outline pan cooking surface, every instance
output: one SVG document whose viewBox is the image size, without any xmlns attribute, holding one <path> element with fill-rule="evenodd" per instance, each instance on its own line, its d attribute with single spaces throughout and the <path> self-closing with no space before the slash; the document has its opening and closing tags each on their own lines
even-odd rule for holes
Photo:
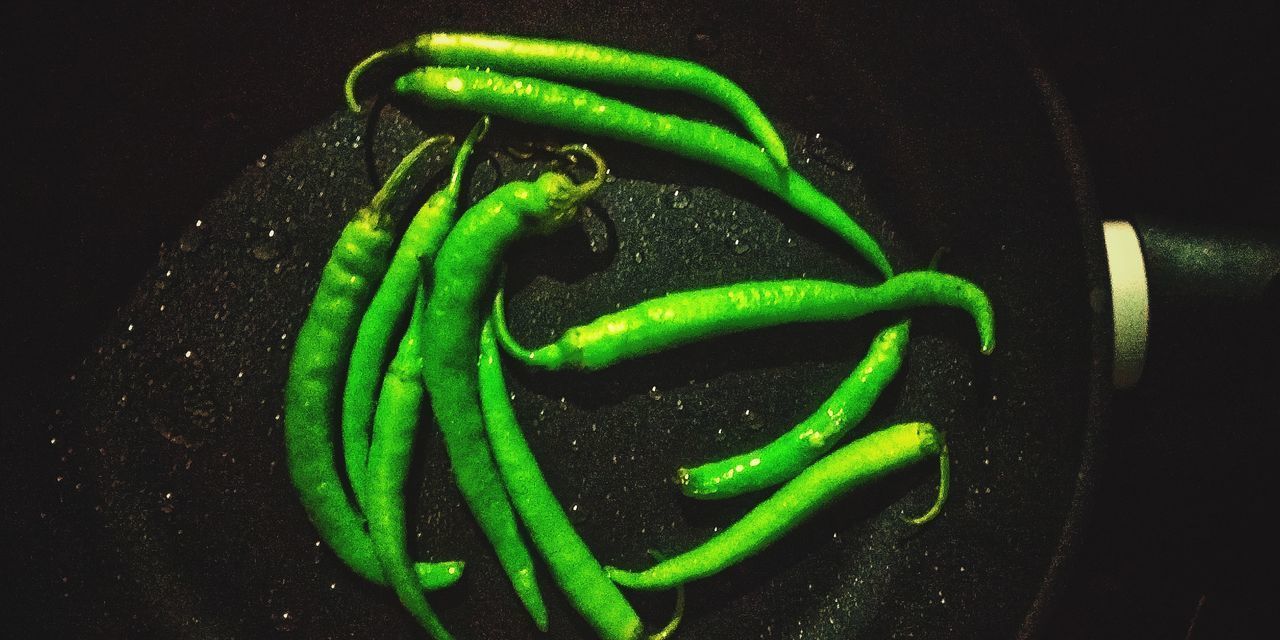
<svg viewBox="0 0 1280 640">
<path fill-rule="evenodd" d="M 800 169 L 880 239 L 897 269 L 921 268 L 940 245 L 950 249 L 941 267 L 983 285 L 997 306 L 996 355 L 978 357 L 971 320 L 954 309 L 916 312 L 908 363 L 866 424 L 925 419 L 947 430 L 955 464 L 951 500 L 935 523 L 916 530 L 898 518 L 928 508 L 937 468 L 927 463 L 848 495 L 756 558 L 688 588 L 688 614 L 678 637 L 985 637 L 1014 635 L 1036 596 L 1061 534 L 1080 463 L 1088 400 L 1089 301 L 1079 224 L 1056 147 L 1026 78 L 980 76 L 967 88 L 942 63 L 943 98 L 872 83 L 856 94 L 824 88 L 775 112 Z M 389 109 L 371 140 L 363 118 L 337 114 L 270 151 L 213 201 L 160 260 L 61 395 L 52 433 L 68 451 L 62 472 L 78 518 L 54 529 L 98 527 L 89 547 L 62 550 L 54 568 L 67 576 L 71 625 L 196 637 L 255 637 L 284 631 L 300 637 L 419 636 L 389 590 L 361 582 L 319 544 L 284 470 L 280 397 L 293 342 L 325 257 L 349 213 L 372 194 L 364 153 L 371 143 L 380 174 L 424 135 L 446 128 L 461 133 L 470 118 Z M 747 512 L 759 495 L 712 503 L 682 499 L 668 479 L 675 468 L 765 443 L 809 413 L 852 368 L 888 315 L 853 322 L 791 326 L 714 340 L 589 375 L 530 372 L 508 365 L 517 412 L 553 488 L 602 562 L 643 566 L 649 547 L 670 553 L 690 547 Z M 514 331 L 528 342 L 544 342 L 566 326 L 664 292 L 756 278 L 809 277 L 871 282 L 870 270 L 824 231 L 742 182 L 693 163 L 614 143 L 597 142 L 616 179 L 601 188 L 584 223 L 550 239 L 522 244 L 510 257 L 510 309 Z M 431 596 L 451 630 L 470 638 L 537 638 L 453 486 L 438 434 L 429 427 L 417 453 L 413 551 L 418 558 L 467 560 L 461 585 Z M 555 638 L 592 637 L 543 573 Z M 546 169 L 500 159 L 475 170 L 475 191 Z M 670 615 L 670 593 L 635 595 L 642 616 L 656 628 Z M 506 125 L 496 135 L 578 141 L 579 137 Z M 665 95 L 648 104 L 690 113 L 686 102 Z"/>
</svg>

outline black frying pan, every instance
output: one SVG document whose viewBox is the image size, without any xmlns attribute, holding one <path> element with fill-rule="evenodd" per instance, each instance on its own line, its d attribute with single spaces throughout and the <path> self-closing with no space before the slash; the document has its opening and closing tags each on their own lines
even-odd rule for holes
<svg viewBox="0 0 1280 640">
<path fill-rule="evenodd" d="M 342 51 L 290 51 L 289 61 L 259 61 L 304 70 L 298 92 L 327 96 L 263 150 L 266 155 L 202 207 L 178 242 L 168 247 L 106 333 L 56 395 L 50 420 L 65 508 L 54 514 L 55 575 L 65 575 L 62 623 L 105 636 L 255 637 L 285 631 L 304 638 L 418 634 L 389 592 L 360 581 L 320 546 L 286 477 L 278 416 L 291 340 L 345 212 L 372 193 L 364 146 L 381 172 L 427 130 L 462 130 L 462 115 L 386 110 L 370 140 L 364 119 L 334 113 L 342 70 L 364 53 L 427 29 L 485 30 L 579 39 L 695 59 L 738 79 L 785 129 L 794 154 L 817 184 L 856 213 L 900 268 L 921 267 L 937 247 L 949 247 L 943 268 L 981 283 L 996 303 L 1000 334 L 996 355 L 980 360 L 967 319 L 944 310 L 918 314 L 908 369 L 872 414 L 874 423 L 926 418 L 949 430 L 955 461 L 955 491 L 941 519 L 914 531 L 896 516 L 928 506 L 935 472 L 930 464 L 850 495 L 767 551 L 725 574 L 691 585 L 683 637 L 994 637 L 1033 634 L 1058 585 L 1087 502 L 1104 396 L 1105 296 L 1093 268 L 1098 241 L 1069 128 L 1048 84 L 992 19 L 979 15 L 819 6 L 734 12 L 680 5 L 613 10 L 529 2 L 530 6 L 415 8 L 379 15 L 376 33 L 346 22 L 327 26 Z M 761 443 L 809 412 L 851 367 L 884 317 L 853 323 L 785 328 L 708 342 L 589 376 L 512 372 L 518 411 L 554 489 L 575 511 L 583 536 L 606 561 L 642 564 L 646 548 L 679 551 L 751 508 L 754 497 L 712 504 L 684 501 L 665 480 L 674 466 Z M 604 141 L 597 141 L 619 180 L 603 188 L 583 229 L 519 247 L 512 257 L 512 320 L 518 334 L 545 340 L 558 328 L 664 291 L 752 278 L 805 276 L 870 281 L 866 267 L 820 229 L 739 181 L 691 163 Z M 467 576 L 458 588 L 433 597 L 452 630 L 472 638 L 536 638 L 452 487 L 437 436 L 430 434 L 419 451 L 416 553 L 424 557 L 468 559 Z M 589 632 L 558 595 L 550 595 L 553 638 L 589 637 Z M 657 107 L 710 118 L 715 114 L 675 97 L 615 92 Z M 475 187 L 518 176 L 529 167 L 489 164 L 476 171 Z M 635 598 L 646 620 L 665 621 L 671 597 L 661 594 Z M 578 137 L 509 126 L 505 137 Z"/>
</svg>

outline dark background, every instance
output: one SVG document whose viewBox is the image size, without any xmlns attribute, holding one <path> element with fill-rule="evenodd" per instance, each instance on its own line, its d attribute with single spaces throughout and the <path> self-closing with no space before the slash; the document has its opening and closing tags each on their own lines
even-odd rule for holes
<svg viewBox="0 0 1280 640">
<path fill-rule="evenodd" d="M 17 628 L 59 594 L 58 577 L 46 575 L 50 550 L 42 522 L 55 492 L 39 424 L 13 424 L 86 350 L 152 263 L 161 243 L 174 241 L 199 207 L 263 152 L 340 107 L 327 79 L 343 76 L 346 63 L 289 65 L 298 78 L 281 77 L 276 62 L 309 50 L 329 50 L 326 60 L 355 60 L 365 52 L 330 35 L 377 18 L 377 7 L 232 3 L 205 6 L 135 3 L 87 8 L 11 6 L 4 10 L 3 81 L 11 114 L 5 214 L 13 225 L 6 239 L 8 352 L 4 374 L 4 446 L 14 478 L 6 483 L 5 530 L 22 532 L 9 572 L 27 586 L 13 608 Z M 1266 460 L 1275 450 L 1275 329 L 1231 306 L 1198 312 L 1196 325 L 1153 322 L 1153 360 L 1141 389 L 1116 397 L 1110 454 L 1100 470 L 1098 504 L 1085 535 L 1079 564 L 1057 615 L 1061 637 L 1240 637 L 1264 618 L 1274 586 L 1264 580 L 1276 565 L 1263 520 L 1275 476 Z M 1186 9 L 1159 5 L 1119 9 L 1103 3 L 1030 2 L 1011 8 L 987 5 L 983 10 L 1006 18 L 1059 87 L 1079 128 L 1102 215 L 1226 225 L 1247 234 L 1275 227 L 1279 198 L 1275 83 L 1280 69 L 1274 11 L 1256 7 Z M 1269 333 L 1261 348 L 1243 348 L 1239 337 Z M 262 24 L 274 25 L 278 38 L 261 39 Z"/>
</svg>

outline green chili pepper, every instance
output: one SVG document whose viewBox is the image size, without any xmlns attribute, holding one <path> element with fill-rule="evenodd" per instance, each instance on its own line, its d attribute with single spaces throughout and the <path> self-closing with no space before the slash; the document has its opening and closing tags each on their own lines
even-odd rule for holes
<svg viewBox="0 0 1280 640">
<path fill-rule="evenodd" d="M 883 330 L 875 337 L 867 354 L 855 369 L 816 411 L 776 440 L 754 450 L 724 459 L 677 471 L 676 478 L 682 492 L 687 496 L 702 498 L 726 498 L 776 485 L 795 477 L 834 445 L 846 432 L 864 419 L 881 393 L 900 369 L 905 354 L 910 322 L 902 321 Z"/>
<path fill-rule="evenodd" d="M 521 361 L 547 369 L 575 368 L 594 370 L 625 360 L 704 338 L 788 323 L 853 319 L 873 312 L 905 309 L 925 305 L 943 305 L 963 308 L 973 317 L 978 329 L 982 353 L 990 353 L 994 346 L 994 312 L 983 290 L 963 278 L 933 271 L 917 271 L 895 275 L 877 286 L 861 287 L 831 281 L 795 280 L 750 282 L 670 294 L 654 298 L 569 329 L 553 343 L 531 350 L 518 346 L 499 317 L 497 328 L 500 341 Z"/>
<path fill-rule="evenodd" d="M 544 478 L 517 422 L 504 379 L 499 354 L 490 323 L 486 323 L 481 335 L 479 369 L 480 395 L 485 424 L 496 462 L 513 503 L 531 539 L 546 562 L 556 582 L 570 602 L 591 625 L 600 637 L 609 640 L 637 640 L 643 637 L 643 625 L 639 617 L 603 569 L 574 528 Z M 678 611 L 671 625 L 651 638 L 659 640 L 673 632 L 681 616 Z"/>
<path fill-rule="evenodd" d="M 391 239 L 385 205 L 428 148 L 453 140 L 447 135 L 426 140 L 404 159 L 368 206 L 361 208 L 343 231 L 322 273 L 321 281 L 308 314 L 298 333 L 285 391 L 284 414 L 284 434 L 289 472 L 303 505 L 321 537 L 342 561 L 363 577 L 379 584 L 387 583 L 363 521 L 347 497 L 340 477 L 335 440 L 339 418 L 343 364 L 354 339 L 357 322 L 386 266 Z M 438 584 L 438 569 L 427 568 L 420 573 L 424 589 Z"/>
<path fill-rule="evenodd" d="M 694 467 L 677 469 L 676 481 L 686 496 L 701 498 L 728 498 L 782 483 L 794 477 L 836 443 L 846 432 L 864 419 L 883 390 L 897 374 L 905 357 L 911 321 L 905 320 L 882 330 L 872 342 L 867 354 L 855 369 L 814 413 L 774 441 L 751 451 Z M 978 307 L 979 324 L 984 354 L 989 354 L 994 346 L 994 324 L 990 305 L 982 295 L 983 301 Z M 949 467 L 943 464 L 942 473 L 944 488 L 949 478 Z M 941 249 L 929 266 L 932 273 L 941 254 Z M 934 514 L 927 514 L 924 520 L 931 519 Z"/>
<path fill-rule="evenodd" d="M 548 369 L 571 367 L 598 370 L 621 361 L 702 338 L 790 322 L 847 319 L 873 311 L 900 309 L 923 304 L 946 304 L 965 308 L 976 321 L 984 354 L 994 348 L 994 317 L 990 303 L 980 289 L 959 277 L 928 271 L 902 273 L 875 287 L 862 288 L 840 283 L 806 280 L 755 282 L 678 293 L 652 299 L 567 330 L 556 342 L 530 351 L 520 346 L 508 331 L 500 298 L 494 309 L 495 326 L 502 345 L 519 360 Z M 909 321 L 902 321 L 882 331 L 873 341 L 867 355 L 817 411 L 776 440 L 758 449 L 677 472 L 678 483 L 685 495 L 702 498 L 725 498 L 775 485 L 793 477 L 828 450 L 868 414 L 876 399 L 900 369 L 908 339 Z"/>
<path fill-rule="evenodd" d="M 447 237 L 437 256 L 423 331 L 424 339 L 434 346 L 424 352 L 424 377 L 434 413 L 442 431 L 459 489 L 497 553 L 516 590 L 540 628 L 546 629 L 546 612 L 534 577 L 532 560 L 516 529 L 516 522 L 484 438 L 479 398 L 477 365 L 481 327 L 488 312 L 493 279 L 503 251 L 513 240 L 528 233 L 547 233 L 571 219 L 581 201 L 592 194 L 604 180 L 605 167 L 598 155 L 581 145 L 561 149 L 586 154 L 598 163 L 595 177 L 579 186 L 563 173 L 544 172 L 535 182 L 513 182 L 502 186 L 466 211 Z"/>
<path fill-rule="evenodd" d="M 381 386 L 368 458 L 368 483 L 365 503 L 370 535 L 384 572 L 400 600 L 420 624 L 437 640 L 452 639 L 426 600 L 418 586 L 407 546 L 407 538 L 404 494 L 424 392 L 421 377 L 422 361 L 420 335 L 425 296 L 421 287 L 417 287 L 409 328 L 401 341 Z"/>
<path fill-rule="evenodd" d="M 758 552 L 792 529 L 819 509 L 849 490 L 935 454 L 939 455 L 940 465 L 946 467 L 946 449 L 941 436 L 930 424 L 917 422 L 897 425 L 867 435 L 824 457 L 786 484 L 732 525 L 699 546 L 637 573 L 606 566 L 609 577 L 624 587 L 647 590 L 663 589 L 712 575 Z M 940 483 L 938 498 L 926 516 L 914 521 L 922 524 L 938 512 L 946 497 L 946 482 Z"/>
<path fill-rule="evenodd" d="M 793 169 L 780 169 L 752 144 L 717 126 L 647 111 L 621 101 L 608 99 L 589 91 L 534 78 L 516 78 L 493 72 L 456 68 L 425 67 L 400 77 L 395 84 L 395 93 L 431 106 L 464 109 L 636 143 L 714 165 L 746 178 L 839 235 L 887 277 L 893 272 L 881 248 L 843 209 Z"/>
<path fill-rule="evenodd" d="M 351 70 L 345 85 L 347 101 L 352 110 L 360 111 L 354 93 L 356 81 L 369 67 L 385 59 L 407 57 L 423 64 L 499 69 L 505 72 L 576 81 L 609 83 L 653 89 L 678 91 L 694 95 L 729 110 L 762 146 L 773 163 L 782 168 L 789 166 L 785 146 L 770 122 L 747 93 L 729 79 L 701 65 L 683 60 L 575 42 L 480 34 L 435 33 L 422 35 L 409 42 L 371 55 Z"/>
<path fill-rule="evenodd" d="M 462 144 L 455 159 L 448 184 L 428 199 L 407 226 L 384 277 L 361 320 L 352 351 L 343 400 L 342 433 L 347 474 L 354 494 L 362 506 L 365 500 L 364 480 L 369 446 L 369 434 L 379 382 L 391 350 L 393 331 L 404 323 L 420 274 L 420 260 L 432 260 L 454 220 L 463 171 L 474 146 L 487 130 L 488 116 L 476 124 Z"/>
</svg>

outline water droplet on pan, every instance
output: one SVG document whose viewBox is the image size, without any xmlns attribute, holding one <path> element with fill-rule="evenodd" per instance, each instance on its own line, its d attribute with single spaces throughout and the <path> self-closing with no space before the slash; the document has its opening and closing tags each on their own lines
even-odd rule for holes
<svg viewBox="0 0 1280 640">
<path fill-rule="evenodd" d="M 687 189 L 680 188 L 676 188 L 666 195 L 666 202 L 669 207 L 675 209 L 684 209 L 689 207 L 691 203 L 691 196 Z"/>
</svg>

